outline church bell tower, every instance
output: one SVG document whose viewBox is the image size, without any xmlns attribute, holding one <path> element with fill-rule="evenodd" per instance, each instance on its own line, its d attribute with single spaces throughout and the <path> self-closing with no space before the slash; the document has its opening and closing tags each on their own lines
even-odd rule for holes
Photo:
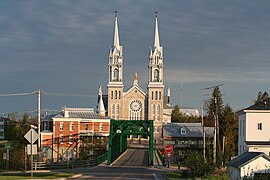
<svg viewBox="0 0 270 180">
<path fill-rule="evenodd" d="M 148 84 L 147 88 L 148 92 L 148 119 L 150 120 L 154 120 L 155 134 L 155 138 L 159 137 L 159 135 L 161 135 L 163 120 L 163 102 L 164 94 L 163 73 L 163 49 L 160 45 L 159 36 L 157 11 L 156 13 L 155 20 L 154 41 L 154 45 L 150 52 L 148 70 Z"/>
<path fill-rule="evenodd" d="M 118 26 L 118 21 L 117 12 L 115 12 L 115 16 L 114 33 L 113 45 L 110 50 L 109 55 L 109 62 L 108 66 L 109 72 L 109 76 L 107 88 L 108 88 L 108 116 L 112 118 L 113 119 L 119 119 L 120 116 L 121 118 L 121 103 L 123 92 L 124 87 L 123 80 L 123 58 L 122 51 L 123 53 L 123 48 L 120 44 Z"/>
</svg>

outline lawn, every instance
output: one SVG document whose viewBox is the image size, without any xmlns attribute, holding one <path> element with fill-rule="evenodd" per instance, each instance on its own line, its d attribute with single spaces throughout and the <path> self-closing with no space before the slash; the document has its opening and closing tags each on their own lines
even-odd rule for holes
<svg viewBox="0 0 270 180">
<path fill-rule="evenodd" d="M 185 176 L 183 177 L 181 173 L 178 173 L 172 172 L 170 173 L 166 173 L 166 177 L 167 176 L 169 180 L 229 180 L 229 178 L 225 175 L 227 174 L 224 174 L 220 176 L 216 176 L 212 175 L 204 177 L 192 176 L 190 175 L 189 177 Z"/>
<path fill-rule="evenodd" d="M 0 174 L 0 179 L 3 180 L 8 180 L 25 179 L 52 179 L 65 178 L 70 177 L 76 174 L 72 173 L 62 173 L 46 172 L 39 173 L 35 172 L 33 175 L 33 178 L 31 178 L 31 173 L 23 173 L 19 172 L 21 173 L 16 173 Z"/>
</svg>

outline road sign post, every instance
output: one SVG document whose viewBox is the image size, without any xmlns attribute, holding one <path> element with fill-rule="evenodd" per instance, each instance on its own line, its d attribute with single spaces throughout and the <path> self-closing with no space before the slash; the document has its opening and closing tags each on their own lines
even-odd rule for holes
<svg viewBox="0 0 270 180">
<path fill-rule="evenodd" d="M 31 155 L 31 177 L 33 177 L 33 144 L 39 137 L 39 136 L 34 129 L 30 129 L 25 135 L 24 137 L 26 138 L 31 145 L 30 151 Z"/>
<path fill-rule="evenodd" d="M 170 158 L 172 154 L 173 151 L 173 147 L 170 145 L 166 145 L 165 147 L 165 151 L 167 155 L 168 163 L 169 173 L 170 171 Z"/>
</svg>

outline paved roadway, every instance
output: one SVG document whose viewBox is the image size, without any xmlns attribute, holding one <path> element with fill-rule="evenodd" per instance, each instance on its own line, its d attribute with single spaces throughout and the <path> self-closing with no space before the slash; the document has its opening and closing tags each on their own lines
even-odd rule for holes
<svg viewBox="0 0 270 180">
<path fill-rule="evenodd" d="M 86 168 L 74 169 L 74 171 L 70 171 L 75 173 L 82 174 L 78 177 L 70 178 L 68 178 L 73 180 L 86 179 L 100 180 L 104 179 L 104 180 L 108 179 L 113 180 L 120 180 L 118 179 L 125 180 L 139 180 L 143 179 L 148 180 L 165 180 L 166 178 L 162 175 L 164 172 L 164 170 L 148 167 L 134 167 L 128 166 L 130 167 L 110 166 L 97 166 L 99 167 L 91 168 Z"/>
<path fill-rule="evenodd" d="M 113 166 L 148 166 L 149 164 L 149 150 L 147 149 L 139 148 L 135 148 L 133 149 L 127 149 L 127 151 L 118 158 L 113 164 Z"/>
<path fill-rule="evenodd" d="M 148 149 L 144 149 L 138 148 L 140 149 L 129 149 L 121 156 L 117 160 L 112 166 L 104 165 L 103 165 L 96 167 L 83 168 L 71 170 L 69 171 L 81 174 L 81 176 L 74 178 L 68 178 L 71 179 L 100 179 L 98 180 L 105 179 L 112 179 L 135 180 L 143 179 L 150 180 L 160 180 L 167 179 L 161 174 L 165 173 L 166 169 L 158 169 L 154 167 L 148 167 L 148 153 L 149 155 Z"/>
</svg>

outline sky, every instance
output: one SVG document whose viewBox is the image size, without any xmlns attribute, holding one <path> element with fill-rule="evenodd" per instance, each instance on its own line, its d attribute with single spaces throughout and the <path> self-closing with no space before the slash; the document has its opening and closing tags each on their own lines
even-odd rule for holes
<svg viewBox="0 0 270 180">
<path fill-rule="evenodd" d="M 124 75 L 125 91 L 132 86 L 134 73 L 138 72 L 140 86 L 146 91 L 148 79 L 149 48 L 153 46 L 155 14 L 157 8 L 159 25 L 160 42 L 164 52 L 164 80 L 165 88 L 170 87 L 173 104 L 197 108 L 201 107 L 210 96 L 212 91 L 205 88 L 220 84 L 224 104 L 229 104 L 235 111 L 250 106 L 260 90 L 269 92 L 270 74 L 270 23 L 269 0 L 256 1 L 252 0 L 203 0 L 179 0 L 175 1 L 147 0 L 132 1 L 124 0 L 105 1 L 95 0 L 51 0 L 9 0 L 0 2 L 0 94 L 20 93 L 31 92 L 41 89 L 47 93 L 41 96 L 41 109 L 58 109 L 62 107 L 96 107 L 99 85 L 103 86 L 103 94 L 107 94 L 108 72 L 108 60 L 109 50 L 113 43 L 114 11 L 118 11 L 120 42 L 124 50 Z M 37 109 L 37 95 L 29 95 L 27 96 L 0 96 L 0 113 L 29 111 Z"/>
</svg>

